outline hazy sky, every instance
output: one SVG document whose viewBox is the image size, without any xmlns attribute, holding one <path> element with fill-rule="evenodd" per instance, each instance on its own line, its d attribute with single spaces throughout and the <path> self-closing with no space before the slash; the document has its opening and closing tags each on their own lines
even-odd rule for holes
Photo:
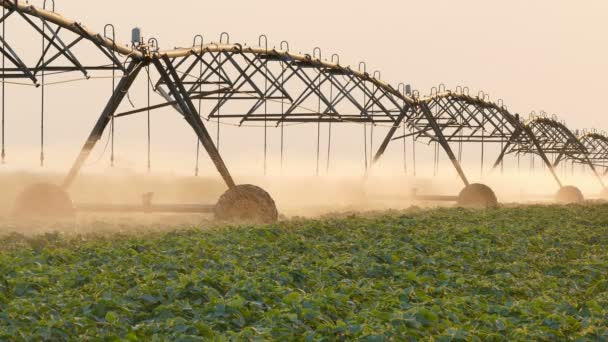
<svg viewBox="0 0 608 342">
<path fill-rule="evenodd" d="M 117 26 L 117 41 L 128 42 L 132 26 L 140 26 L 146 38 L 153 36 L 160 40 L 161 49 L 191 45 L 194 34 L 203 34 L 206 41 L 217 41 L 222 30 L 230 33 L 231 41 L 256 45 L 259 34 L 268 34 L 271 46 L 288 39 L 293 51 L 311 52 L 315 46 L 321 47 L 325 57 L 338 52 L 344 65 L 366 61 L 370 70 L 381 70 L 382 78 L 393 84 L 408 82 L 425 94 L 433 86 L 444 82 L 450 89 L 462 84 L 489 93 L 493 99 L 502 98 L 511 111 L 525 115 L 532 110 L 544 110 L 556 114 L 574 128 L 608 128 L 608 118 L 602 105 L 606 88 L 608 52 L 608 2 L 604 0 L 573 1 L 557 0 L 523 0 L 501 1 L 478 0 L 358 1 L 319 1 L 293 2 L 273 0 L 255 1 L 193 1 L 107 0 L 103 1 L 57 0 L 56 11 L 69 18 L 77 19 L 95 31 L 102 31 L 106 22 Z M 51 90 L 48 109 L 56 120 L 49 123 L 49 142 L 62 166 L 73 158 L 107 99 L 108 81 L 89 81 L 90 85 L 79 87 L 66 86 Z M 12 159 L 24 166 L 36 165 L 37 151 L 37 97 L 34 93 L 17 92 L 11 99 L 10 111 L 31 113 L 18 115 L 9 113 L 8 123 L 12 128 L 6 136 L 13 151 Z M 182 136 L 188 132 L 180 118 L 168 115 L 156 122 L 155 135 L 164 137 L 155 143 L 158 158 L 175 161 L 169 169 L 178 172 L 190 171 L 194 146 Z M 124 149 L 143 149 L 142 121 L 134 121 L 122 127 L 135 130 L 120 140 Z M 227 136 L 226 145 L 229 164 L 248 158 L 255 160 L 260 154 L 243 153 L 237 146 L 231 147 Z M 131 162 L 133 167 L 142 168 L 142 158 L 124 154 L 123 159 Z M 39 39 L 16 28 L 10 32 L 20 39 Z M 43 1 L 29 1 L 39 6 Z M 67 98 L 72 105 L 66 107 Z"/>
</svg>

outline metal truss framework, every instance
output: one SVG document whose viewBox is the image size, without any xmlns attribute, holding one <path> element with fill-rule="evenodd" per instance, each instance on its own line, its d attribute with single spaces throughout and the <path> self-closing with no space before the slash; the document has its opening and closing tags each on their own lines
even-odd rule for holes
<svg viewBox="0 0 608 342">
<path fill-rule="evenodd" d="M 69 21 L 54 13 L 15 1 L 1 0 L 0 4 L 3 8 L 2 16 L 0 17 L 3 33 L 0 37 L 0 51 L 5 59 L 2 69 L 2 79 L 26 78 L 31 80 L 37 87 L 45 83 L 40 81 L 47 75 L 56 73 L 77 72 L 88 78 L 91 70 L 126 70 L 122 63 L 118 58 L 118 54 L 128 55 L 131 51 L 114 43 L 113 30 L 111 26 L 106 27 L 106 37 L 102 36 L 89 30 L 80 23 Z M 34 36 L 38 36 L 43 44 L 36 57 L 29 54 L 25 59 L 14 47 L 19 41 L 7 34 L 6 22 L 10 20 L 21 20 Z M 77 50 L 84 44 L 92 44 L 98 51 L 104 63 L 100 65 L 88 65 L 78 58 Z"/>
<path fill-rule="evenodd" d="M 596 132 L 588 133 L 585 132 L 579 139 L 579 140 L 585 147 L 588 153 L 586 158 L 593 163 L 595 167 L 604 168 L 604 175 L 608 174 L 608 138 L 605 134 L 601 134 Z M 575 159 L 575 161 L 580 163 L 578 159 Z"/>
<path fill-rule="evenodd" d="M 219 133 L 215 144 L 203 120 L 234 120 L 240 125 L 250 122 L 263 122 L 264 127 L 277 127 L 292 123 L 356 123 L 389 126 L 389 130 L 375 154 L 374 163 L 380 159 L 392 141 L 408 137 L 439 144 L 446 153 L 463 182 L 468 185 L 469 181 L 453 148 L 465 144 L 500 144 L 501 152 L 494 164 L 494 168 L 500 165 L 507 154 L 534 154 L 539 155 L 561 188 L 562 183 L 554 169 L 562 162 L 568 160 L 589 166 L 604 185 L 595 167 L 605 167 L 608 156 L 608 138 L 597 134 L 584 135 L 580 139 L 563 124 L 553 119 L 539 117 L 525 122 L 516 114 L 511 114 L 501 102 L 494 103 L 483 93 L 471 97 L 465 87 L 452 92 L 440 87 L 426 97 L 421 97 L 403 84 L 396 88 L 380 80 L 379 73 L 369 74 L 363 62 L 356 70 L 340 64 L 338 55 L 331 56 L 331 61 L 323 60 L 319 48 L 311 55 L 291 54 L 288 44 L 282 43 L 280 49 L 268 49 L 265 35 L 260 38 L 259 48 L 230 43 L 226 34 L 216 43 L 204 44 L 202 37 L 196 37 L 192 47 L 159 52 L 156 42 L 137 42 L 130 48 L 116 43 L 112 27 L 107 25 L 105 35 L 96 34 L 79 23 L 65 19 L 56 13 L 11 0 L 0 0 L 3 12 L 0 22 L 3 26 L 0 42 L 4 62 L 0 76 L 3 80 L 17 78 L 29 79 L 36 86 L 44 86 L 45 78 L 56 73 L 77 72 L 88 78 L 91 70 L 121 71 L 123 75 L 64 182 L 66 189 L 72 183 L 96 143 L 113 119 L 165 107 L 172 107 L 181 114 L 192 128 L 229 188 L 234 188 L 235 183 L 218 150 Z M 5 21 L 18 17 L 43 41 L 40 53 L 34 60 L 24 58 L 6 32 Z M 124 112 L 118 112 L 119 107 L 135 80 L 142 75 L 142 70 L 146 70 L 154 91 L 163 98 L 164 102 Z M 97 50 L 102 64 L 89 65 L 78 58 L 79 47 L 85 43 Z M 396 137 L 397 130 L 404 125 L 410 132 Z"/>
</svg>

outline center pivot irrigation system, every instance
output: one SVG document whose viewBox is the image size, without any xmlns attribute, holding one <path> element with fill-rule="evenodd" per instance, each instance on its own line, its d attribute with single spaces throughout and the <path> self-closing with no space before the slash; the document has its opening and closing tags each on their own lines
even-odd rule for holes
<svg viewBox="0 0 608 342">
<path fill-rule="evenodd" d="M 4 136 L 4 119 L 7 85 L 27 83 L 42 89 L 40 162 L 44 165 L 44 86 L 65 81 L 50 80 L 77 73 L 81 79 L 93 78 L 92 72 L 110 72 L 113 92 L 69 172 L 61 185 L 40 184 L 27 188 L 18 198 L 15 210 L 18 215 L 72 213 L 76 210 L 163 211 L 211 211 L 220 219 L 245 218 L 268 222 L 276 220 L 278 215 L 274 201 L 263 189 L 250 185 L 237 185 L 218 150 L 220 120 L 233 120 L 238 126 L 250 122 L 263 123 L 265 151 L 267 130 L 273 127 L 281 129 L 281 159 L 283 152 L 283 130 L 285 125 L 307 123 L 328 124 L 361 123 L 365 134 L 373 134 L 373 127 L 379 125 L 389 126 L 388 133 L 365 168 L 370 167 L 380 159 L 392 141 L 408 138 L 434 144 L 445 152 L 465 186 L 459 196 L 451 198 L 463 205 L 493 206 L 498 202 L 491 188 L 481 184 L 472 184 L 460 165 L 462 144 L 499 144 L 502 149 L 492 168 L 501 166 L 506 155 L 537 155 L 560 187 L 556 199 L 561 202 L 575 202 L 584 200 L 578 188 L 563 185 L 555 168 L 566 161 L 586 165 L 595 174 L 605 195 L 601 172 L 605 172 L 608 158 L 608 138 L 604 134 L 571 132 L 563 123 L 543 115 L 523 119 L 509 112 L 501 102 L 493 103 L 483 92 L 471 97 L 466 87 L 448 91 L 442 86 L 434 89 L 424 98 L 403 83 L 396 88 L 382 81 L 378 72 L 369 75 L 363 62 L 355 69 L 340 64 L 339 56 L 333 54 L 330 61 L 323 59 L 318 48 L 311 55 L 290 53 L 288 43 L 282 42 L 279 49 L 269 48 L 267 38 L 261 35 L 258 47 L 230 43 L 228 34 L 222 34 L 219 43 L 205 43 L 202 36 L 195 37 L 192 47 L 161 51 L 155 38 L 144 42 L 139 29 L 134 29 L 132 45 L 124 45 L 116 43 L 113 25 L 106 25 L 103 35 L 93 32 L 80 23 L 66 19 L 54 12 L 54 2 L 39 8 L 18 0 L 0 0 L 2 8 L 0 46 L 2 54 L 2 159 L 5 159 Z M 67 192 L 95 146 L 108 128 L 111 136 L 113 162 L 114 119 L 145 112 L 170 106 L 184 118 L 194 131 L 228 188 L 214 206 L 152 206 L 151 196 L 144 196 L 143 206 L 73 205 Z M 119 107 L 138 77 L 148 77 L 148 106 L 119 113 Z M 27 36 L 42 43 L 38 49 L 19 48 Z M 218 121 L 215 141 L 204 123 Z M 163 103 L 150 105 L 150 91 L 162 96 Z M 8 25 L 19 25 L 19 38 L 12 38 Z M 87 48 L 86 61 L 80 58 Z M 205 100 L 215 105 L 201 106 Z"/>
</svg>

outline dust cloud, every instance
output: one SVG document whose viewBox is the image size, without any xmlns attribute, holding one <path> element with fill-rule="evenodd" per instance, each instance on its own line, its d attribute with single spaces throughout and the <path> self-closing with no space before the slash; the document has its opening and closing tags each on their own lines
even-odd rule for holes
<svg viewBox="0 0 608 342">
<path fill-rule="evenodd" d="M 325 215 L 407 209 L 413 206 L 422 207 L 455 206 L 453 202 L 417 201 L 413 196 L 415 188 L 418 195 L 440 195 L 457 196 L 464 186 L 452 171 L 434 176 L 426 170 L 416 177 L 404 174 L 392 175 L 380 172 L 372 172 L 367 176 L 328 175 L 320 176 L 284 175 L 260 176 L 247 172 L 234 175 L 238 182 L 258 185 L 268 191 L 276 202 L 282 219 L 297 217 L 317 217 Z M 61 221 L 37 221 L 19 222 L 12 217 L 11 212 L 16 197 L 26 186 L 42 182 L 60 184 L 64 173 L 4 172 L 0 174 L 0 185 L 3 190 L 0 196 L 0 235 L 15 233 L 27 235 L 58 231 L 69 234 L 98 233 L 132 233 L 142 231 L 163 231 L 184 228 L 214 227 L 215 223 L 210 214 L 79 213 L 73 218 Z M 153 204 L 214 204 L 227 188 L 219 176 L 204 175 L 199 177 L 170 174 L 150 174 L 124 171 L 96 172 L 81 174 L 69 191 L 71 199 L 77 206 L 81 204 L 120 204 L 141 205 L 143 194 L 153 192 Z M 489 185 L 496 193 L 501 203 L 519 203 L 523 204 L 550 203 L 558 187 L 548 171 L 542 169 L 535 172 L 498 171 L 479 177 L 480 181 L 471 178 L 471 183 L 483 183 Z M 598 198 L 600 188 L 598 181 L 588 173 L 578 171 L 571 174 L 561 174 L 565 184 L 573 184 L 579 187 L 588 199 Z"/>
</svg>

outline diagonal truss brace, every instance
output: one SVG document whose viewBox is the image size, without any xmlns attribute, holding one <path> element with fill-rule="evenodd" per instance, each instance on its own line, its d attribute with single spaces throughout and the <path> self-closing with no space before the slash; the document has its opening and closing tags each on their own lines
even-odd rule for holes
<svg viewBox="0 0 608 342">
<path fill-rule="evenodd" d="M 203 146 L 206 150 L 226 184 L 230 188 L 237 187 L 234 181 L 212 139 L 202 121 L 196 108 L 192 102 L 187 91 L 184 86 L 170 60 L 166 55 L 161 57 L 165 65 L 157 58 L 152 58 L 153 63 L 162 78 L 169 89 L 173 97 L 177 103 L 184 118 L 197 134 Z"/>
<path fill-rule="evenodd" d="M 102 112 L 80 152 L 76 160 L 72 166 L 62 185 L 65 190 L 71 186 L 96 144 L 101 138 L 112 117 L 119 106 L 126 96 L 128 91 L 144 66 L 144 62 L 133 60 L 127 68 L 127 74 L 121 79 L 108 103 Z"/>
</svg>

